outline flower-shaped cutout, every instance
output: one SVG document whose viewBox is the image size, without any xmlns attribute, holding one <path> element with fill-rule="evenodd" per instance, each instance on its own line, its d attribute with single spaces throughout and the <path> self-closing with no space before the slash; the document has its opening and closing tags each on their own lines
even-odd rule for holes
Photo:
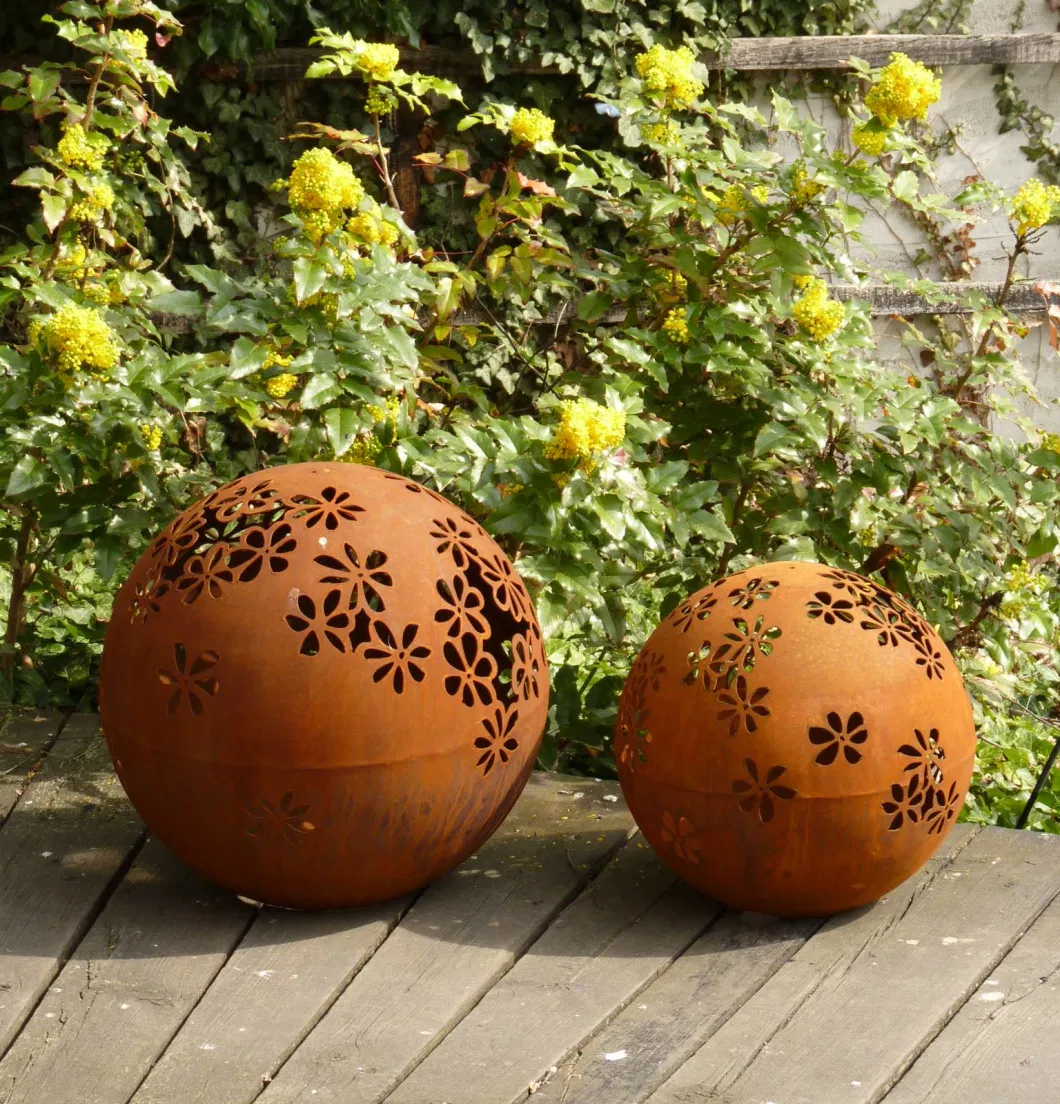
<svg viewBox="0 0 1060 1104">
<path fill-rule="evenodd" d="M 134 589 L 134 593 L 129 606 L 131 623 L 144 622 L 150 614 L 157 614 L 160 610 L 160 601 L 169 591 L 169 585 L 161 580 L 156 576 L 150 576 L 141 584 L 137 584 Z"/>
<path fill-rule="evenodd" d="M 841 749 L 846 762 L 854 765 L 862 759 L 862 752 L 858 750 L 858 745 L 862 745 L 869 739 L 862 714 L 858 712 L 851 713 L 844 724 L 840 714 L 834 711 L 827 714 L 827 727 L 809 727 L 809 739 L 812 744 L 824 747 L 815 757 L 815 763 L 826 766 L 835 762 Z"/>
<path fill-rule="evenodd" d="M 403 693 L 408 680 L 419 683 L 424 681 L 425 675 L 422 664 L 431 654 L 430 648 L 416 644 L 419 627 L 414 624 L 405 625 L 399 641 L 386 623 L 376 619 L 371 626 L 376 638 L 363 652 L 364 658 L 378 664 L 372 676 L 374 682 L 379 683 L 390 677 L 395 693 Z"/>
<path fill-rule="evenodd" d="M 923 639 L 916 643 L 917 658 L 915 663 L 924 670 L 929 679 L 942 679 L 944 672 L 944 660 L 941 650 L 929 639 Z"/>
<path fill-rule="evenodd" d="M 819 618 L 829 625 L 834 625 L 841 622 L 848 624 L 853 622 L 854 616 L 854 607 L 853 602 L 845 598 L 837 598 L 827 591 L 820 591 L 815 593 L 815 598 L 807 603 L 807 616 L 812 619 Z"/>
<path fill-rule="evenodd" d="M 871 581 L 854 573 L 839 569 L 833 569 L 824 573 L 823 577 L 829 581 L 831 585 L 853 600 L 857 605 L 862 606 L 872 603 L 877 597 L 877 589 Z"/>
<path fill-rule="evenodd" d="M 252 822 L 246 830 L 246 834 L 255 838 L 262 837 L 270 829 L 277 831 L 290 844 L 297 844 L 303 836 L 315 830 L 315 825 L 305 818 L 311 807 L 307 804 L 296 804 L 293 792 L 284 793 L 277 807 L 264 798 L 247 803 L 244 807 Z"/>
<path fill-rule="evenodd" d="M 481 560 L 481 570 L 482 582 L 489 587 L 499 610 L 513 614 L 517 618 L 522 619 L 526 617 L 527 612 L 525 596 L 521 582 L 504 553 L 495 553 Z"/>
<path fill-rule="evenodd" d="M 650 652 L 644 658 L 640 666 L 640 675 L 646 686 L 650 686 L 653 691 L 657 693 L 661 689 L 663 677 L 666 673 L 666 667 L 662 656 L 655 652 Z"/>
<path fill-rule="evenodd" d="M 362 563 L 360 556 L 349 543 L 343 545 L 343 556 L 321 555 L 314 558 L 314 562 L 330 572 L 320 577 L 320 583 L 351 585 L 349 604 L 351 610 L 365 606 L 377 613 L 385 611 L 385 605 L 381 589 L 392 587 L 393 583 L 390 573 L 384 569 L 388 559 L 387 555 L 379 550 L 370 551 Z"/>
<path fill-rule="evenodd" d="M 512 692 L 517 699 L 522 700 L 540 696 L 539 680 L 540 666 L 536 652 L 529 638 L 521 634 L 516 634 L 512 639 L 511 645 L 512 653 Z"/>
<path fill-rule="evenodd" d="M 220 658 L 218 653 L 210 650 L 200 653 L 198 657 L 189 663 L 186 647 L 181 643 L 175 643 L 174 648 L 174 670 L 158 667 L 156 676 L 164 686 L 171 688 L 167 709 L 170 715 L 175 714 L 185 696 L 190 710 L 196 716 L 204 715 L 206 698 L 216 696 L 220 684 L 212 672 Z"/>
<path fill-rule="evenodd" d="M 474 746 L 481 753 L 476 765 L 483 769 L 483 774 L 487 775 L 497 762 L 507 763 L 518 748 L 518 741 L 514 734 L 519 712 L 515 709 L 508 709 L 498 706 L 481 722 L 486 734 L 475 737 Z"/>
<path fill-rule="evenodd" d="M 308 656 L 316 656 L 320 650 L 320 636 L 324 637 L 338 652 L 345 652 L 351 648 L 349 638 L 351 619 L 342 602 L 342 592 L 336 588 L 328 592 L 319 604 L 306 594 L 299 594 L 296 603 L 298 613 L 286 615 L 285 621 L 293 631 L 303 635 L 299 653 Z"/>
<path fill-rule="evenodd" d="M 261 480 L 254 483 L 241 481 L 232 486 L 215 491 L 205 502 L 205 507 L 212 511 L 219 524 L 223 526 L 239 517 L 256 515 L 277 510 L 282 504 L 279 494 L 273 487 L 270 480 Z"/>
<path fill-rule="evenodd" d="M 686 685 L 694 685 L 702 675 L 706 689 L 712 689 L 713 683 L 711 675 L 712 667 L 709 661 L 712 654 L 712 644 L 708 641 L 703 641 L 699 648 L 688 652 L 687 657 L 688 669 L 681 681 Z"/>
<path fill-rule="evenodd" d="M 921 776 L 924 787 L 940 786 L 945 778 L 941 764 L 945 761 L 945 752 L 940 743 L 938 728 L 931 728 L 926 735 L 920 729 L 914 729 L 915 744 L 905 744 L 899 747 L 898 752 L 911 760 L 905 768 L 905 772 L 918 772 Z"/>
<path fill-rule="evenodd" d="M 458 641 L 446 640 L 443 649 L 443 656 L 454 672 L 444 679 L 444 687 L 451 696 L 460 696 L 464 705 L 470 707 L 476 705 L 476 700 L 483 705 L 488 705 L 494 700 L 493 681 L 497 675 L 497 664 L 491 655 L 484 651 L 479 637 L 472 633 L 463 633 Z"/>
<path fill-rule="evenodd" d="M 256 578 L 265 566 L 274 574 L 283 572 L 288 568 L 291 556 L 297 547 L 290 525 L 284 523 L 269 527 L 254 525 L 244 531 L 240 537 L 239 544 L 228 557 L 228 566 L 234 570 L 239 582 L 249 582 Z"/>
<path fill-rule="evenodd" d="M 707 594 L 695 601 L 683 604 L 671 615 L 672 622 L 682 633 L 687 631 L 694 623 L 708 619 L 718 601 L 717 597 L 713 594 Z"/>
<path fill-rule="evenodd" d="M 490 635 L 490 626 L 484 614 L 485 601 L 482 592 L 468 583 L 464 575 L 456 574 L 450 580 L 438 579 L 436 589 L 444 604 L 435 612 L 434 619 L 439 625 L 446 626 L 446 635 L 455 638 L 469 631 L 485 638 Z"/>
<path fill-rule="evenodd" d="M 889 831 L 898 831 L 906 821 L 914 825 L 919 822 L 932 802 L 933 791 L 924 789 L 920 775 L 913 775 L 905 785 L 893 784 L 891 788 L 891 799 L 882 803 L 883 812 L 891 817 Z"/>
<path fill-rule="evenodd" d="M 224 543 L 218 543 L 204 553 L 193 557 L 185 563 L 183 576 L 176 582 L 176 588 L 183 596 L 182 600 L 184 604 L 189 605 L 196 601 L 203 593 L 214 599 L 221 598 L 223 591 L 223 584 L 232 583 L 235 575 L 228 565 L 229 546 Z"/>
<path fill-rule="evenodd" d="M 479 559 L 479 552 L 475 545 L 472 530 L 452 517 L 447 516 L 440 519 L 433 519 L 430 535 L 437 543 L 438 554 L 451 553 L 455 564 L 461 570 L 465 570 L 471 561 Z"/>
<path fill-rule="evenodd" d="M 660 831 L 660 835 L 664 843 L 671 847 L 677 858 L 693 864 L 699 865 L 702 845 L 695 833 L 695 828 L 689 819 L 682 815 L 674 816 L 670 811 L 664 811 Z"/>
<path fill-rule="evenodd" d="M 301 520 L 307 529 L 313 529 L 320 526 L 329 531 L 335 531 L 342 522 L 356 522 L 359 514 L 364 512 L 364 508 L 355 503 L 349 491 L 340 491 L 333 487 L 325 487 L 318 496 L 298 495 L 293 500 L 296 507 L 294 517 Z"/>
<path fill-rule="evenodd" d="M 761 577 L 754 577 L 742 586 L 729 591 L 728 596 L 733 606 L 749 611 L 754 605 L 756 601 L 766 600 L 770 598 L 774 589 L 779 585 L 779 580 L 768 580 Z"/>
<path fill-rule="evenodd" d="M 862 610 L 860 628 L 876 633 L 876 640 L 880 647 L 897 647 L 903 638 L 904 622 L 902 616 L 897 610 L 881 604 L 875 603 Z"/>
<path fill-rule="evenodd" d="M 758 719 L 770 716 L 770 710 L 762 703 L 770 691 L 765 687 L 758 687 L 751 691 L 745 675 L 739 675 L 732 686 L 718 694 L 718 700 L 724 707 L 717 714 L 717 721 L 728 722 L 730 736 L 734 736 L 739 732 L 741 725 L 751 734 L 757 731 Z"/>
<path fill-rule="evenodd" d="M 200 510 L 195 509 L 181 516 L 162 532 L 151 545 L 151 556 L 158 560 L 163 568 L 174 567 L 182 557 L 193 551 L 200 541 L 204 524 L 204 517 Z"/>
<path fill-rule="evenodd" d="M 959 811 L 962 801 L 955 782 L 950 784 L 949 790 L 945 793 L 942 789 L 935 790 L 933 806 L 926 813 L 929 834 L 941 834 L 954 819 Z"/>
<path fill-rule="evenodd" d="M 759 617 L 752 627 L 742 617 L 733 618 L 733 631 L 724 634 L 723 643 L 716 649 L 710 664 L 710 670 L 717 680 L 717 685 L 730 686 L 741 670 L 748 673 L 753 671 L 759 658 L 770 656 L 775 642 L 782 634 L 782 630 L 776 626 L 765 628 L 765 617 Z"/>
<path fill-rule="evenodd" d="M 784 766 L 773 766 L 762 777 L 755 762 L 748 757 L 744 762 L 748 778 L 735 780 L 732 784 L 732 791 L 738 798 L 738 805 L 742 811 L 749 813 L 757 809 L 761 822 L 769 822 L 775 817 L 775 800 L 791 800 L 797 795 L 797 791 L 790 787 L 778 784 L 779 779 L 787 772 Z"/>
</svg>

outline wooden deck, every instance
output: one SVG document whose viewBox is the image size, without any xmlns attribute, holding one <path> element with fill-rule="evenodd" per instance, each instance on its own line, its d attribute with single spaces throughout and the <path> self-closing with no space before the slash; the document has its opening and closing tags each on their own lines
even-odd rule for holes
<svg viewBox="0 0 1060 1104">
<path fill-rule="evenodd" d="M 41 717 L 11 722 L 0 740 L 0 1104 L 497 1104 L 533 1099 L 558 1104 L 966 1104 L 1055 1104 L 1060 1098 L 1060 840 L 1035 834 L 957 826 L 930 867 L 875 906 L 828 920 L 787 922 L 727 911 L 680 884 L 641 841 L 614 785 L 536 775 L 510 819 L 475 858 L 418 897 L 358 912 L 306 914 L 252 906 L 200 881 L 147 836 L 113 775 L 92 717 Z"/>
</svg>

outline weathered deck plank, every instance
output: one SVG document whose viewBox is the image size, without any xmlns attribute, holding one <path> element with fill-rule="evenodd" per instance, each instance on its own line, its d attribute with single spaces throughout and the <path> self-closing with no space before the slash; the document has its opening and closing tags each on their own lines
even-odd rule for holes
<svg viewBox="0 0 1060 1104">
<path fill-rule="evenodd" d="M 44 996 L 0 1066 L 0 1104 L 125 1104 L 202 994 L 248 926 L 254 910 L 226 891 L 205 883 L 152 839 L 148 842 L 83 941 Z"/>
<path fill-rule="evenodd" d="M 1056 1037 L 1060 1019 L 1060 898 L 1053 902 L 885 1098 L 885 1104 L 1010 1104 L 1055 1104 L 1060 1094 L 1060 1046 Z"/>
<path fill-rule="evenodd" d="M 368 909 L 311 914 L 266 908 L 256 918 L 249 932 L 132 1100 L 132 1104 L 239 1104 L 255 1100 L 276 1071 L 392 930 L 409 904 L 408 899 Z"/>
<path fill-rule="evenodd" d="M 727 912 L 578 1055 L 556 1072 L 540 1090 L 536 1100 L 568 1104 L 640 1104 L 772 976 L 811 936 L 822 922 L 815 920 L 785 921 L 758 915 Z"/>
<path fill-rule="evenodd" d="M 721 907 L 680 882 L 639 838 L 618 856 L 410 1076 L 387 1098 L 388 1104 L 512 1104 L 616 1014 L 696 939 L 721 912 Z"/>
<path fill-rule="evenodd" d="M 786 1104 L 873 1104 L 886 1092 L 1060 890 L 1060 866 L 1051 840 L 1039 835 L 986 828 L 934 882 L 929 893 L 920 893 L 868 953 L 863 953 L 814 992 L 733 1083 L 719 1093 L 684 1076 L 652 1101 L 758 1104 L 766 1100 Z"/>
<path fill-rule="evenodd" d="M 423 1058 L 487 991 L 600 867 L 627 839 L 633 823 L 614 785 L 535 776 L 499 833 L 462 867 L 427 891 L 270 1084 L 260 1104 L 336 1101 L 357 1104 L 379 1101 Z"/>
<path fill-rule="evenodd" d="M 928 891 L 938 876 L 972 839 L 976 830 L 961 824 L 951 832 L 936 855 L 922 871 L 874 905 L 829 919 L 806 945 L 778 970 L 650 1099 L 651 1104 L 686 1104 L 691 1101 L 719 1100 L 775 1036 L 817 990 L 837 983 L 861 956 L 870 956 L 919 895 Z"/>
<path fill-rule="evenodd" d="M 0 1056 L 5 1052 L 21 1025 L 91 923 L 116 880 L 143 839 L 143 827 L 110 769 L 104 742 L 98 738 L 95 718 L 75 717 L 68 722 L 0 832 L 0 1024 Z"/>
<path fill-rule="evenodd" d="M 0 827 L 4 822 L 42 762 L 42 758 L 55 740 L 65 720 L 63 715 L 56 713 L 37 713 L 13 717 L 0 730 Z"/>
</svg>

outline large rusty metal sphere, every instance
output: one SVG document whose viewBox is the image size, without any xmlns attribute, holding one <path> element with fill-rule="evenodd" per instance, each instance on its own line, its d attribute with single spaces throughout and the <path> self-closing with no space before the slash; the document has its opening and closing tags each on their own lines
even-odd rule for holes
<svg viewBox="0 0 1060 1104">
<path fill-rule="evenodd" d="M 953 824 L 964 801 L 973 768 L 975 739 L 971 707 L 960 675 L 942 639 L 924 619 L 892 592 L 857 574 L 814 564 L 783 562 L 739 572 L 689 597 L 660 625 L 645 644 L 623 689 L 614 749 L 624 793 L 644 836 L 675 871 L 705 893 L 737 908 L 785 916 L 822 915 L 872 902 L 914 873 L 933 853 Z"/>
<path fill-rule="evenodd" d="M 209 878 L 249 898 L 292 908 L 352 907 L 398 896 L 426 885 L 461 862 L 492 833 L 509 811 L 533 768 L 547 712 L 548 680 L 541 635 L 527 591 L 502 550 L 474 520 L 441 496 L 402 477 L 351 463 L 311 463 L 271 469 L 232 482 L 181 514 L 149 547 L 118 594 L 105 644 L 100 696 L 103 728 L 119 778 L 150 829 L 180 858 Z"/>
</svg>

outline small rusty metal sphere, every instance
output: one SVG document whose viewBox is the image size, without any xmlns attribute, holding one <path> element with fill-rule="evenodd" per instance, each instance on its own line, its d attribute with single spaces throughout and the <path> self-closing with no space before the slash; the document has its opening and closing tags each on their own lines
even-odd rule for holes
<svg viewBox="0 0 1060 1104">
<path fill-rule="evenodd" d="M 149 547 L 118 594 L 105 644 L 100 697 L 104 733 L 120 780 L 148 826 L 177 856 L 215 882 L 256 900 L 296 908 L 354 907 L 399 896 L 441 877 L 478 847 L 507 815 L 533 768 L 548 708 L 548 676 L 541 635 L 527 591 L 502 550 L 473 519 L 441 496 L 400 476 L 352 463 L 308 463 L 262 471 L 227 485 L 181 514 Z"/>
<path fill-rule="evenodd" d="M 692 595 L 661 624 L 645 644 L 623 689 L 615 739 L 616 760 L 628 804 L 645 837 L 676 872 L 703 892 L 733 907 L 783 916 L 818 916 L 870 903 L 908 878 L 931 856 L 953 824 L 966 796 L 974 762 L 975 738 L 971 707 L 959 673 L 943 641 L 926 621 L 894 593 L 857 574 L 810 563 L 781 562 L 740 572 Z"/>
</svg>

